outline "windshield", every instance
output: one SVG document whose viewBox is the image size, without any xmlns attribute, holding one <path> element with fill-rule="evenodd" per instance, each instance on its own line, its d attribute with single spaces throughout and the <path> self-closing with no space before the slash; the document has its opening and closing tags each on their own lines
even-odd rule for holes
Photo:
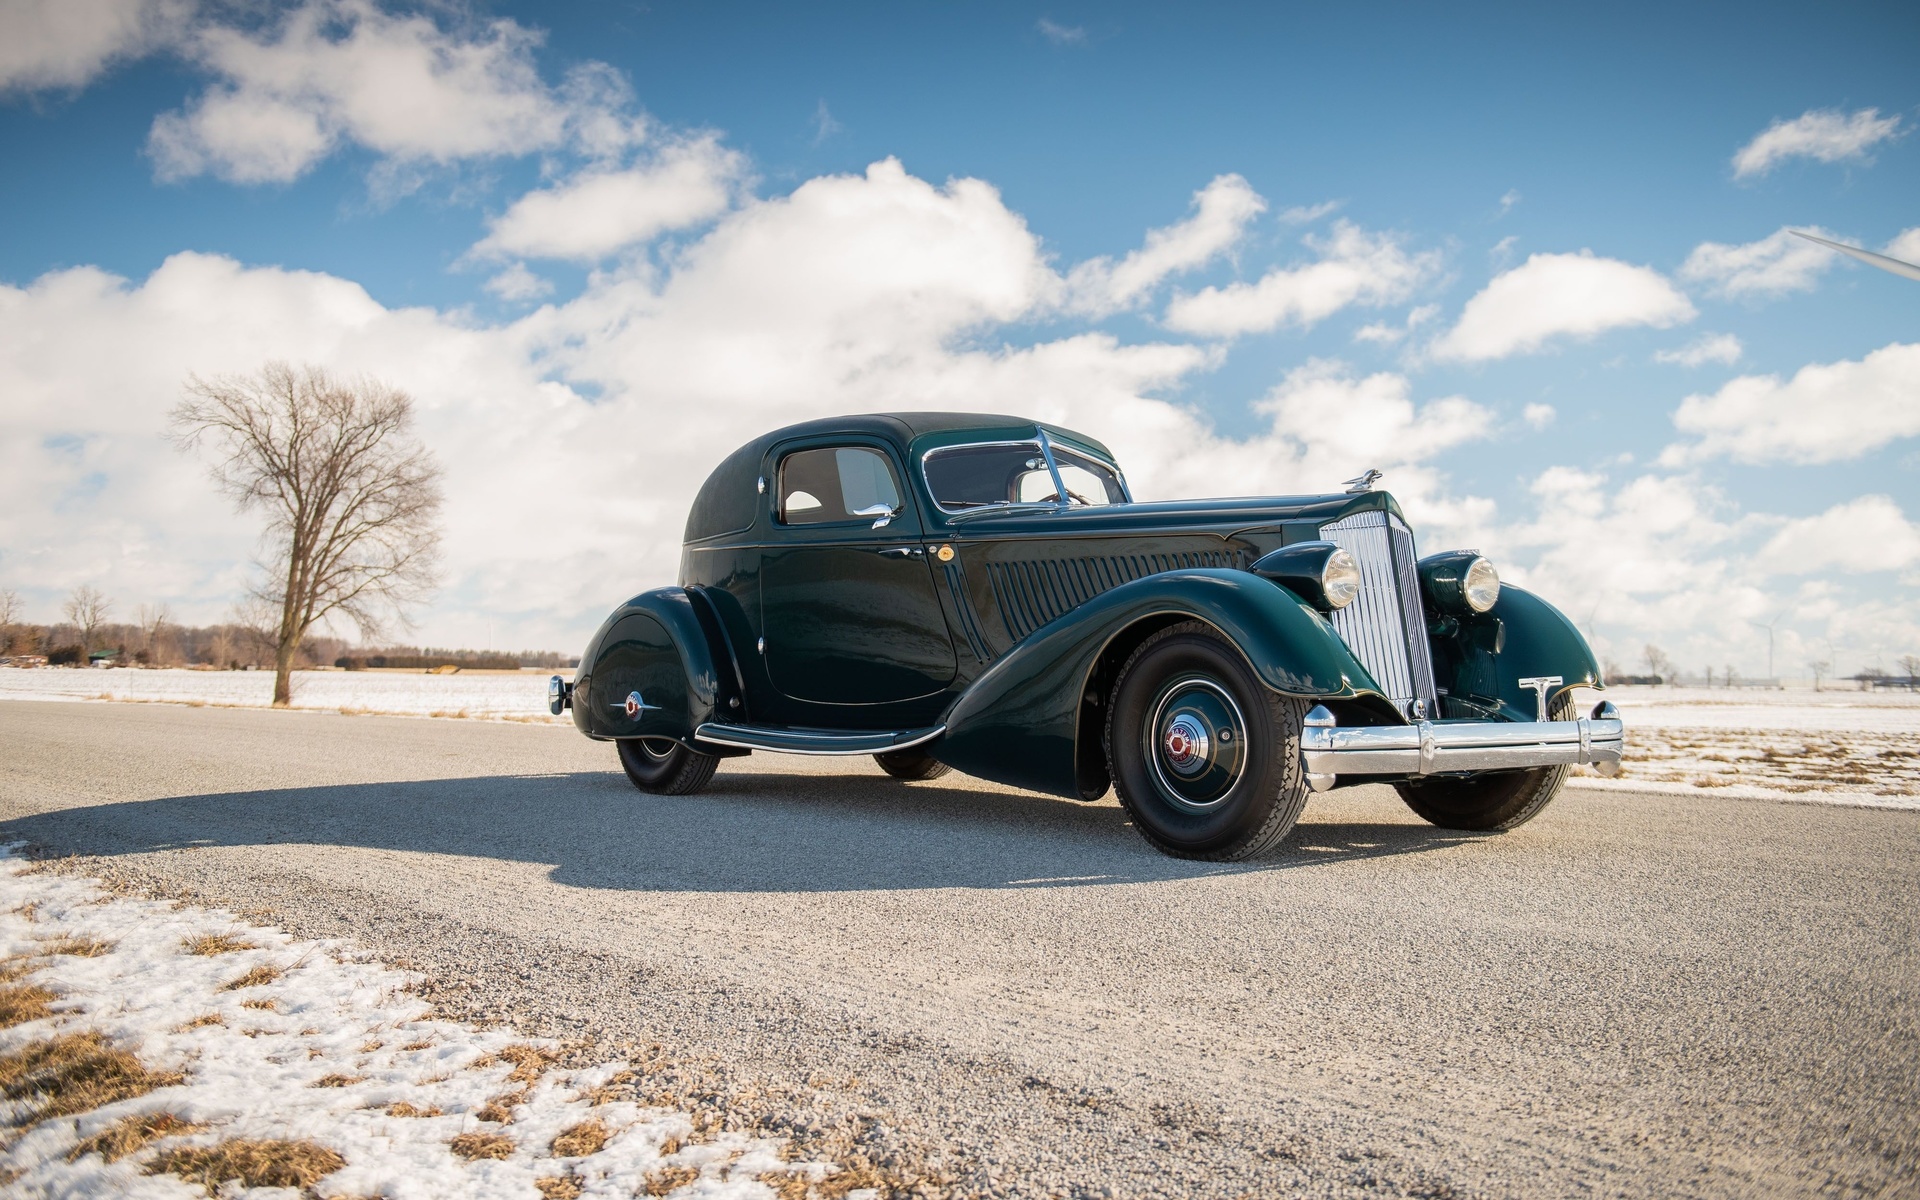
<svg viewBox="0 0 1920 1200">
<path fill-rule="evenodd" d="M 925 478 L 935 501 L 943 510 L 953 512 L 993 505 L 1067 503 L 1094 506 L 1126 502 L 1127 497 L 1116 470 L 1106 463 L 1055 444 L 1051 449 L 1068 495 L 1060 497 L 1040 443 L 1036 441 L 953 446 L 929 452 L 924 461 Z"/>
</svg>

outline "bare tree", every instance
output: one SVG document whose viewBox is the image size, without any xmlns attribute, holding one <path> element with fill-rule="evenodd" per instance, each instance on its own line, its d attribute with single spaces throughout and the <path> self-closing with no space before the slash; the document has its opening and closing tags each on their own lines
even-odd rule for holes
<svg viewBox="0 0 1920 1200">
<path fill-rule="evenodd" d="M 17 592 L 12 589 L 0 589 L 0 654 L 12 655 L 15 636 L 15 627 L 20 621 L 23 611 L 23 605 Z"/>
<path fill-rule="evenodd" d="M 137 612 L 137 619 L 149 660 L 154 666 L 165 665 L 160 646 L 162 636 L 166 628 L 172 621 L 170 607 L 164 603 L 154 605 L 141 605 Z"/>
<path fill-rule="evenodd" d="M 1899 665 L 1906 676 L 1909 687 L 1913 686 L 1916 676 L 1920 676 L 1920 655 L 1907 654 L 1901 656 L 1898 660 Z"/>
<path fill-rule="evenodd" d="M 263 510 L 267 517 L 261 579 L 252 595 L 277 614 L 271 631 L 276 663 L 274 706 L 290 703 L 290 672 L 300 643 L 315 625 L 335 615 L 351 619 L 366 637 L 377 634 L 390 614 L 407 623 L 407 607 L 429 596 L 437 577 L 439 471 L 431 453 L 412 436 L 412 398 L 374 378 L 337 378 L 321 368 L 274 362 L 249 377 L 188 378 L 187 397 L 171 414 L 175 442 L 185 450 L 209 441 L 216 456 L 210 474 L 241 511 Z"/>
<path fill-rule="evenodd" d="M 111 604 L 100 591 L 88 583 L 74 589 L 63 605 L 63 611 L 68 621 L 78 629 L 83 655 L 91 655 L 95 631 L 104 623 L 111 610 Z"/>
<path fill-rule="evenodd" d="M 1807 665 L 1813 677 L 1815 692 L 1821 691 L 1824 678 L 1831 672 L 1832 663 L 1829 659 L 1809 660 Z"/>
<path fill-rule="evenodd" d="M 1671 661 L 1659 647 L 1648 643 L 1643 649 L 1643 656 L 1648 666 L 1649 674 L 1658 682 L 1673 683 L 1673 671 Z"/>
</svg>

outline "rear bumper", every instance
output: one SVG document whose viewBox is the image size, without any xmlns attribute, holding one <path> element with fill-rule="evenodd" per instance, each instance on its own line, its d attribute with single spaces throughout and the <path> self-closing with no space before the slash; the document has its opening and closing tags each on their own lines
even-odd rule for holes
<svg viewBox="0 0 1920 1200">
<path fill-rule="evenodd" d="M 1600 702 L 1589 717 L 1569 721 L 1437 723 L 1423 720 L 1411 725 L 1340 728 L 1327 708 L 1317 707 L 1308 714 L 1300 741 L 1308 786 L 1315 791 L 1329 790 L 1341 775 L 1419 775 L 1590 763 L 1603 775 L 1617 775 L 1622 755 L 1625 726 L 1613 704 Z"/>
</svg>

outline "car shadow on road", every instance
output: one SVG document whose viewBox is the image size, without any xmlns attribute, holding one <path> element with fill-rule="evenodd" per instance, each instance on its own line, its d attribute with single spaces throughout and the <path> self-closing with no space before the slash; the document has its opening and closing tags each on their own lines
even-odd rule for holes
<svg viewBox="0 0 1920 1200">
<path fill-rule="evenodd" d="M 1157 853 L 1134 832 L 1124 811 L 1112 803 L 1088 805 L 1025 793 L 927 783 L 906 785 L 878 776 L 755 773 L 721 774 L 707 792 L 680 797 L 639 794 L 617 773 L 583 772 L 563 775 L 504 775 L 406 782 L 351 784 L 182 796 L 61 809 L 0 822 L 0 839 L 34 843 L 62 853 L 115 856 L 197 848 L 290 845 L 330 845 L 547 864 L 555 882 L 571 886 L 651 891 L 780 892 L 1097 886 L 1283 870 L 1442 849 L 1475 838 L 1409 821 L 1316 819 L 1313 809 L 1277 851 L 1253 863 L 1223 864 L 1179 860 Z"/>
</svg>

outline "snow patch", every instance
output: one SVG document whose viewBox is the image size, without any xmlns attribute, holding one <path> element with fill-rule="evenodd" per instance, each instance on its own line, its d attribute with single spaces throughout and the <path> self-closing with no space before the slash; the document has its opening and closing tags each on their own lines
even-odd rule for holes
<svg viewBox="0 0 1920 1200">
<path fill-rule="evenodd" d="M 552 1045 L 435 1018 L 410 989 L 414 976 L 357 957 L 348 942 L 296 940 L 276 929 L 246 923 L 221 910 L 109 896 L 91 882 L 35 872 L 8 851 L 0 854 L 0 949 L 16 964 L 31 958 L 30 981 L 58 994 L 51 1016 L 0 1030 L 0 1056 L 57 1034 L 97 1031 L 156 1070 L 184 1072 L 184 1082 L 72 1116 L 41 1119 L 6 1146 L 0 1165 L 19 1173 L 8 1194 L 59 1197 L 113 1196 L 177 1200 L 206 1192 L 173 1176 L 144 1174 L 145 1163 L 168 1148 L 214 1145 L 228 1138 L 310 1139 L 339 1153 L 347 1163 L 312 1188 L 319 1197 L 378 1196 L 393 1200 L 536 1198 L 536 1180 L 570 1176 L 584 1197 L 633 1197 L 681 1170 L 673 1195 L 710 1200 L 764 1200 L 777 1194 L 761 1175 L 819 1182 L 835 1169 L 827 1163 L 785 1161 L 786 1142 L 731 1132 L 702 1133 L 689 1113 L 594 1094 L 621 1079 L 628 1064 L 614 1060 L 581 1070 L 550 1069 L 522 1046 L 551 1052 Z M 169 1112 L 204 1127 L 109 1164 L 96 1152 L 68 1160 L 77 1143 L 130 1115 Z M 500 1133 L 514 1144 L 505 1158 L 468 1161 L 450 1149 L 456 1135 Z M 565 1158 L 552 1151 L 555 1137 L 595 1120 L 611 1135 L 594 1153 Z M 108 943 L 112 948 L 91 958 L 47 953 L 51 941 L 64 936 Z M 190 953 L 188 943 L 211 934 L 231 935 L 252 948 L 207 955 Z M 482 1120 L 481 1109 L 517 1093 L 509 1122 Z M 236 988 L 235 982 L 262 965 L 280 972 L 270 983 Z M 229 1186 L 220 1195 L 287 1196 L 288 1190 Z M 18 1118 L 31 1102 L 12 1101 L 0 1117 Z M 436 1116 L 391 1116 L 397 1104 Z"/>
</svg>

